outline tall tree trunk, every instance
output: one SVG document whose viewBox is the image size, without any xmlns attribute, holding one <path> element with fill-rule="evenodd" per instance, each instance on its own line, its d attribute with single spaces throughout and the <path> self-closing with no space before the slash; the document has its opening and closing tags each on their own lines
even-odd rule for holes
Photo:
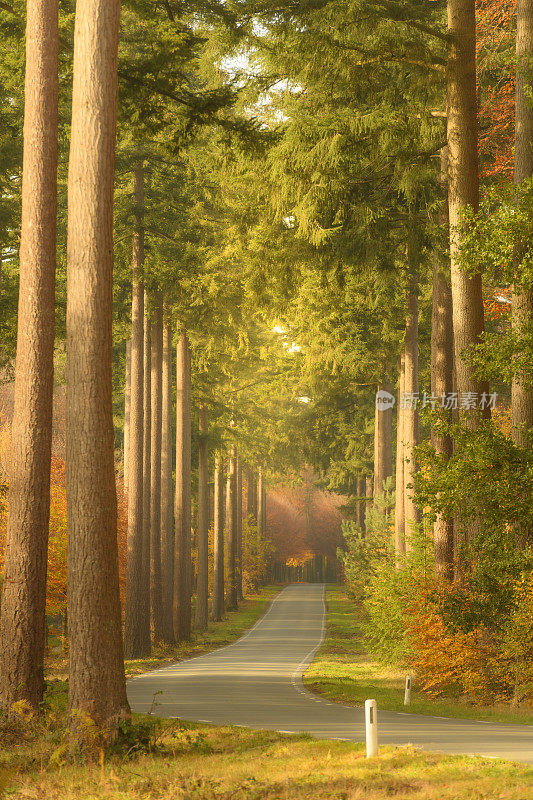
<svg viewBox="0 0 533 800">
<path fill-rule="evenodd" d="M 174 640 L 173 611 L 174 541 L 173 483 L 172 394 L 173 390 L 172 377 L 172 330 L 169 312 L 167 307 L 165 313 L 163 333 L 162 394 L 162 434 L 161 457 L 161 540 L 162 562 L 162 632 L 164 641 L 171 644 Z"/>
<path fill-rule="evenodd" d="M 12 425 L 8 499 L 9 509 L 0 620 L 0 706 L 7 710 L 16 700 L 23 699 L 37 708 L 44 691 L 43 663 L 46 637 L 45 610 L 50 493 L 50 472 L 52 424 L 56 249 L 58 102 L 58 0 L 27 0 L 25 103 L 19 298 L 14 411 Z"/>
<path fill-rule="evenodd" d="M 163 641 L 162 598 L 161 561 L 161 443 L 162 421 L 162 353 L 163 331 L 162 299 L 159 293 L 156 298 L 151 323 L 151 466 L 150 527 L 150 590 L 151 612 L 151 634 L 153 643 Z"/>
<path fill-rule="evenodd" d="M 461 214 L 468 206 L 477 212 L 479 199 L 478 164 L 478 135 L 476 85 L 476 45 L 475 0 L 448 0 L 448 30 L 447 111 L 450 247 L 451 273 L 451 287 L 453 303 L 453 324 L 457 389 L 460 395 L 466 392 L 482 393 L 488 390 L 486 382 L 477 380 L 473 367 L 468 363 L 463 354 L 464 350 L 478 343 L 484 329 L 484 317 L 481 274 L 470 277 L 462 270 L 460 261 L 461 233 L 459 227 Z M 473 430 L 477 424 L 477 414 L 467 410 L 464 414 L 465 424 Z M 490 416 L 488 405 L 484 415 Z"/>
<path fill-rule="evenodd" d="M 366 476 L 366 498 L 365 519 L 366 517 L 366 511 L 372 506 L 373 502 L 373 476 Z"/>
<path fill-rule="evenodd" d="M 374 461 L 374 500 L 378 495 L 383 493 L 383 485 L 387 478 L 392 475 L 392 405 L 384 409 L 380 409 L 376 401 L 375 414 Z M 378 392 L 384 392 L 391 393 L 391 386 L 389 382 L 384 382 L 378 386 Z"/>
<path fill-rule="evenodd" d="M 405 499 L 404 476 L 404 467 L 405 461 L 403 439 L 404 435 L 403 430 L 403 420 L 404 410 L 402 407 L 402 401 L 405 391 L 405 346 L 400 359 L 399 392 L 397 407 L 397 439 L 396 462 L 395 499 L 395 552 L 398 557 L 404 554 L 406 549 L 405 542 Z"/>
<path fill-rule="evenodd" d="M 253 470 L 250 466 L 247 470 L 247 493 L 246 512 L 248 518 L 252 517 L 253 522 L 256 523 L 257 519 L 257 483 L 255 479 L 255 475 Z"/>
<path fill-rule="evenodd" d="M 126 697 L 118 574 L 117 519 L 112 398 L 113 201 L 117 94 L 117 61 L 120 6 L 118 0 L 77 0 L 74 41 L 74 70 L 68 190 L 67 305 L 67 447 L 66 451 L 68 539 L 69 685 L 69 712 L 83 711 L 105 726 L 130 711 Z"/>
<path fill-rule="evenodd" d="M 225 569 L 224 560 L 224 474 L 222 457 L 218 452 L 215 457 L 214 488 L 214 564 L 212 606 L 212 619 L 217 622 L 222 619 L 224 612 L 224 573 Z"/>
<path fill-rule="evenodd" d="M 174 633 L 178 641 L 191 638 L 191 586 L 192 582 L 191 551 L 191 390 L 190 357 L 188 339 L 185 331 L 181 330 L 177 347 L 177 388 L 176 411 L 176 483 L 175 506 L 175 560 L 174 583 Z"/>
<path fill-rule="evenodd" d="M 208 539 L 209 517 L 209 485 L 208 462 L 208 430 L 207 411 L 204 405 L 201 405 L 199 411 L 199 436 L 198 487 L 198 560 L 197 593 L 195 620 L 197 628 L 203 629 L 207 626 L 208 618 Z"/>
<path fill-rule="evenodd" d="M 228 581 L 226 601 L 226 606 L 228 610 L 236 610 L 238 606 L 237 597 L 236 563 L 237 549 L 237 467 L 236 465 L 237 459 L 235 446 L 231 446 L 229 452 L 226 489 L 226 538 L 228 558 L 227 559 L 227 569 Z"/>
<path fill-rule="evenodd" d="M 129 457 L 128 453 L 129 441 L 130 417 L 131 395 L 131 339 L 126 342 L 125 377 L 124 408 L 123 452 L 123 481 L 124 491 L 127 492 L 128 488 L 128 463 Z"/>
<path fill-rule="evenodd" d="M 129 443 L 126 449 L 129 481 L 128 492 L 128 531 L 124 646 L 126 658 L 138 658 L 147 654 L 147 644 L 143 629 L 143 492 L 143 434 L 144 412 L 143 394 L 144 386 L 143 340 L 144 334 L 144 296 L 142 271 L 144 262 L 143 195 L 143 167 L 141 162 L 136 168 L 134 174 L 135 224 L 133 238 L 132 267 L 132 321 L 130 383 L 131 381 L 129 420 L 125 430 L 129 429 Z"/>
<path fill-rule="evenodd" d="M 406 323 L 404 357 L 404 381 L 406 401 L 402 410 L 402 424 L 404 463 L 404 518 L 406 551 L 411 549 L 410 539 L 413 525 L 420 521 L 420 512 L 415 502 L 414 481 L 417 468 L 415 450 L 419 440 L 419 418 L 417 398 L 419 389 L 418 378 L 418 290 L 419 252 L 419 236 L 411 220 L 409 233 L 408 252 L 408 278 Z"/>
<path fill-rule="evenodd" d="M 432 323 L 431 328 L 431 385 L 432 395 L 438 398 L 446 397 L 453 389 L 453 329 L 451 289 L 447 275 L 448 269 L 436 248 L 433 263 Z M 453 519 L 447 519 L 439 512 L 434 525 L 435 566 L 437 574 L 449 580 L 453 579 L 454 549 L 454 538 Z M 450 436 L 440 433 L 438 425 L 432 429 L 432 440 L 436 453 L 444 460 L 448 460 L 452 454 L 453 444 Z M 444 147 L 441 158 L 441 180 L 443 191 L 447 192 L 447 153 Z M 444 202 L 439 218 L 439 229 L 446 229 L 448 224 L 447 202 Z"/>
<path fill-rule="evenodd" d="M 150 507 L 151 485 L 151 348 L 150 321 L 148 311 L 149 300 L 146 291 L 144 297 L 143 340 L 143 481 L 143 523 L 142 546 L 142 623 L 143 648 L 150 653 L 151 645 L 150 614 L 151 603 L 150 598 L 150 564 L 151 536 L 150 531 L 151 511 Z"/>
<path fill-rule="evenodd" d="M 365 524 L 366 502 L 364 498 L 366 497 L 366 481 L 365 476 L 360 473 L 357 476 L 357 495 L 358 499 L 357 503 L 356 522 L 363 533 L 365 532 Z"/>
<path fill-rule="evenodd" d="M 261 467 L 258 471 L 257 488 L 257 525 L 258 535 L 261 537 L 264 533 L 264 508 L 263 510 L 264 502 L 263 479 L 263 472 Z"/>
<path fill-rule="evenodd" d="M 237 527 L 237 540 L 236 563 L 237 601 L 243 600 L 243 576 L 242 572 L 243 566 L 243 526 L 242 513 L 243 509 L 242 500 L 242 466 L 240 457 L 237 461 L 236 489 L 237 499 L 236 519 Z"/>
<path fill-rule="evenodd" d="M 531 72 L 533 52 L 533 3 L 529 0 L 517 0 L 517 26 L 516 49 L 517 63 L 515 101 L 515 134 L 514 181 L 518 185 L 533 175 L 533 107 L 531 97 Z M 527 430 L 533 427 L 533 389 L 525 383 L 520 373 L 515 373 L 512 382 L 512 440 L 521 448 L 531 447 Z M 533 317 L 533 291 L 529 285 L 525 287 L 515 287 L 512 298 L 512 331 L 520 338 L 531 324 Z"/>
</svg>

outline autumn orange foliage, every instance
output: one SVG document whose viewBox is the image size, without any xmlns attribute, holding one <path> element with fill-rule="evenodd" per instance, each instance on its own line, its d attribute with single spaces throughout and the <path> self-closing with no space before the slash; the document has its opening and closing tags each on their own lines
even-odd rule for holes
<svg viewBox="0 0 533 800">
<path fill-rule="evenodd" d="M 416 672 L 418 684 L 424 693 L 431 697 L 455 695 L 469 698 L 476 703 L 533 701 L 533 576 L 529 575 L 516 582 L 513 587 L 513 610 L 503 624 L 490 626 L 483 622 L 471 628 L 453 624 L 443 614 L 443 606 L 468 607 L 474 605 L 480 598 L 465 585 L 448 584 L 435 579 L 421 589 L 406 614 L 405 623 L 411 647 L 410 667 Z"/>
<path fill-rule="evenodd" d="M 53 455 L 51 463 L 49 547 L 48 554 L 47 599 L 47 614 L 59 614 L 65 609 L 67 600 L 67 513 L 65 463 L 63 459 Z M 117 481 L 118 505 L 118 542 L 121 597 L 124 601 L 126 557 L 127 519 L 127 509 L 121 481 Z M 3 569 L 3 563 L 8 513 L 7 491 L 0 493 L 0 569 Z M 0 443 L 2 450 L 2 461 L 4 468 L 8 458 L 9 440 L 7 433 L 7 424 L 4 420 L 4 425 L 0 425 L 2 433 Z M 1 483 L 6 481 L 5 471 Z"/>
</svg>

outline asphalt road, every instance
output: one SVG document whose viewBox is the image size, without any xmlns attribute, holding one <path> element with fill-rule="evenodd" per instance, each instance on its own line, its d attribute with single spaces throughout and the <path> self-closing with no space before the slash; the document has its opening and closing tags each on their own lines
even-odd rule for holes
<svg viewBox="0 0 533 800">
<path fill-rule="evenodd" d="M 253 628 L 236 642 L 211 653 L 156 670 L 128 681 L 128 697 L 133 710 L 162 717 L 275 730 L 285 732 L 307 732 L 316 737 L 364 742 L 364 709 L 333 703 L 304 689 L 301 677 L 322 641 L 325 624 L 324 586 L 315 584 L 295 584 L 282 590 Z M 409 743 L 426 749 L 458 754 L 463 753 L 499 757 L 533 763 L 533 727 L 379 711 L 378 707 L 379 743 L 401 745 Z"/>
</svg>

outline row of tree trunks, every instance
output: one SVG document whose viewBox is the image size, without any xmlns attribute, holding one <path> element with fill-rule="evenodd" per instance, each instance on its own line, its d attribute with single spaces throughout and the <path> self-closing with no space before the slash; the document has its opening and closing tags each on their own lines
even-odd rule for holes
<svg viewBox="0 0 533 800">
<path fill-rule="evenodd" d="M 51 462 L 56 249 L 58 104 L 58 0 L 33 0 L 27 4 L 26 41 L 25 106 L 20 259 L 20 277 L 14 411 L 12 424 L 9 487 L 9 514 L 2 589 L 0 624 L 0 706 L 8 711 L 15 700 L 24 699 L 36 708 L 42 699 L 44 688 L 43 664 L 46 632 L 45 613 Z"/>
</svg>

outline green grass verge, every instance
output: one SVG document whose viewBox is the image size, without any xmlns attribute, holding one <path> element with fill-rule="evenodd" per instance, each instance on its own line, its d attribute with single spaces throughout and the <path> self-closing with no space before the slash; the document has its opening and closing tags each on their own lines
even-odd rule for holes
<svg viewBox="0 0 533 800">
<path fill-rule="evenodd" d="M 333 700 L 361 706 L 367 698 L 375 698 L 380 709 L 452 717 L 525 724 L 533 724 L 533 711 L 529 709 L 515 709 L 504 706 L 474 706 L 455 698 L 451 699 L 431 700 L 417 692 L 416 683 L 413 687 L 411 703 L 407 709 L 404 705 L 405 672 L 395 668 L 382 666 L 365 651 L 360 625 L 361 617 L 356 604 L 348 598 L 341 586 L 327 586 L 327 624 L 326 639 L 303 677 L 308 688 Z"/>
<path fill-rule="evenodd" d="M 257 800 L 381 800 L 393 796 L 399 800 L 524 800 L 533 782 L 533 768 L 501 761 L 426 753 L 409 746 L 403 748 L 381 747 L 379 757 L 366 760 L 363 745 L 341 742 L 313 740 L 305 736 L 287 736 L 272 732 L 244 730 L 239 728 L 192 725 L 180 728 L 178 723 L 164 723 L 151 753 L 110 756 L 100 763 L 39 762 L 23 771 L 9 766 L 0 767 L 0 794 L 10 797 L 40 800 L 131 800 L 143 798 L 154 800 Z"/>
</svg>

